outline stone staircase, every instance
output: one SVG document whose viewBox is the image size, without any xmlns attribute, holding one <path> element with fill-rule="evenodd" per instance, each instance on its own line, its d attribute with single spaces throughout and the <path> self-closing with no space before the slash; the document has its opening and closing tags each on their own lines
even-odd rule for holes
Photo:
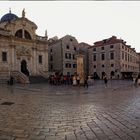
<svg viewBox="0 0 140 140">
<path fill-rule="evenodd" d="M 4 83 L 4 84 L 8 83 L 8 82 L 10 78 L 10 74 L 14 79 L 15 84 L 16 83 L 27 84 L 32 83 L 30 84 L 39 83 L 47 83 L 48 81 L 48 75 L 47 75 L 44 73 L 40 73 L 40 75 L 35 76 L 31 76 L 27 77 L 26 75 L 19 71 L 11 71 L 9 75 L 9 72 L 7 71 L 5 72 L 0 72 L 0 83 Z"/>
<path fill-rule="evenodd" d="M 29 84 L 30 82 L 28 77 L 21 72 L 17 71 L 12 71 L 11 74 L 14 78 L 16 81 L 16 82 L 24 84 Z"/>
</svg>

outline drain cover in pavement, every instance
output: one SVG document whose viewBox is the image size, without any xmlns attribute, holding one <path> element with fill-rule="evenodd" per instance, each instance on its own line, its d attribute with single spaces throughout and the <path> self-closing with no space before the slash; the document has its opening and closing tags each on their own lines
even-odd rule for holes
<svg viewBox="0 0 140 140">
<path fill-rule="evenodd" d="M 15 103 L 13 102 L 4 102 L 0 104 L 3 105 L 9 105 L 9 106 Z"/>
</svg>

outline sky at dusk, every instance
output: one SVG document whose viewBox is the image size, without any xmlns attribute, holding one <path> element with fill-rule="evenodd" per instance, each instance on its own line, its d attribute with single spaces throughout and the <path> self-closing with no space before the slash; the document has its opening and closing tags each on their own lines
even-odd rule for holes
<svg viewBox="0 0 140 140">
<path fill-rule="evenodd" d="M 41 36 L 45 36 L 45 31 L 47 28 L 48 36 L 50 38 L 57 35 L 59 39 L 60 38 L 68 34 L 74 36 L 80 42 L 84 42 L 93 45 L 94 42 L 108 38 L 112 36 L 117 36 L 117 38 L 120 38 L 127 42 L 127 44 L 136 49 L 137 52 L 140 52 L 140 1 L 0 1 L 0 18 L 5 14 L 9 12 L 9 8 L 11 8 L 12 13 L 16 14 L 19 17 L 21 17 L 23 8 L 25 8 L 26 16 L 29 20 L 33 21 L 38 27 L 36 33 Z"/>
</svg>

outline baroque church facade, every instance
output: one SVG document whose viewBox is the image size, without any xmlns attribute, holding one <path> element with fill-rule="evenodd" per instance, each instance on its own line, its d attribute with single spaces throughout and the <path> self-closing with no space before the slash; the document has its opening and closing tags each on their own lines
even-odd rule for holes
<svg viewBox="0 0 140 140">
<path fill-rule="evenodd" d="M 43 36 L 39 36 L 36 34 L 37 26 L 36 24 L 25 17 L 25 12 L 23 9 L 22 13 L 22 17 L 19 17 L 11 12 L 11 11 L 3 16 L 2 17 L 0 21 L 0 57 L 0 73 L 1 79 L 7 77 L 8 79 L 10 75 L 14 76 L 19 82 L 24 83 L 28 83 L 29 81 L 29 76 L 45 75 L 48 71 L 48 42 L 47 33 Z"/>
</svg>

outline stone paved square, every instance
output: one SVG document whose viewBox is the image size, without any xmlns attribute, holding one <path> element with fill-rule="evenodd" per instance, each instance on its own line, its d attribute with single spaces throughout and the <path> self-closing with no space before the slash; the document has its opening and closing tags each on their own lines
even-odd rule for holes
<svg viewBox="0 0 140 140">
<path fill-rule="evenodd" d="M 88 89 L 83 87 L 63 86 L 52 86 L 48 84 L 35 84 L 23 85 L 17 84 L 10 86 L 3 84 L 0 85 L 0 140 L 140 140 L 140 86 L 135 87 L 132 81 L 122 80 L 110 80 L 106 89 L 102 80 L 94 81 L 94 85 L 90 86 Z M 6 102 L 10 104 L 2 104 Z"/>
</svg>

